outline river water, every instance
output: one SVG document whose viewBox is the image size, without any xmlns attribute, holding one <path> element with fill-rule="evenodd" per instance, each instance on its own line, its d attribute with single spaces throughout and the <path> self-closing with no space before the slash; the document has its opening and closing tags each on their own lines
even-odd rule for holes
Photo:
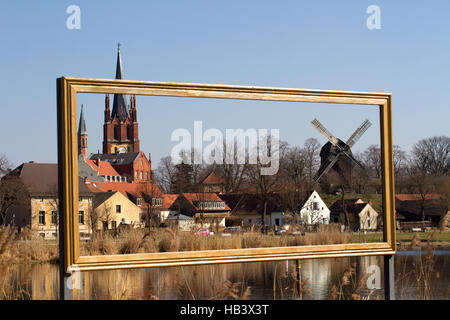
<svg viewBox="0 0 450 320">
<path fill-rule="evenodd" d="M 84 272 L 80 274 L 77 283 L 79 289 L 74 291 L 74 299 L 238 299 L 244 298 L 255 299 L 296 299 L 300 296 L 304 299 L 347 299 L 351 297 L 362 299 L 384 299 L 383 280 L 383 256 L 363 257 L 305 260 L 301 264 L 301 286 L 299 286 L 296 261 L 287 261 L 199 266 Z M 400 251 L 395 258 L 396 298 L 401 299 L 450 299 L 450 250 L 435 250 L 432 254 L 419 250 Z M 2 298 L 11 299 L 57 299 L 59 290 L 59 273 L 57 265 L 46 264 L 2 266 L 0 278 L 4 293 Z"/>
</svg>

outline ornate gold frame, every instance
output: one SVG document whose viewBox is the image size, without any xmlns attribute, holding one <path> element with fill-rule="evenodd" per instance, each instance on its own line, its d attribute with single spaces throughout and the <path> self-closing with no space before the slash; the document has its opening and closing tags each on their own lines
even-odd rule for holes
<svg viewBox="0 0 450 320">
<path fill-rule="evenodd" d="M 375 255 L 392 255 L 396 253 L 393 159 L 392 116 L 391 94 L 387 93 L 353 92 L 244 86 L 141 81 L 77 78 L 62 77 L 57 79 L 58 147 L 59 186 L 60 208 L 60 254 L 66 272 L 110 269 L 224 263 L 339 257 Z M 383 176 L 382 174 L 384 223 L 384 242 L 363 244 L 346 244 L 245 249 L 215 250 L 192 252 L 177 252 L 95 256 L 80 256 L 79 247 L 77 215 L 78 211 L 77 115 L 76 104 L 77 93 L 113 93 L 166 96 L 261 100 L 357 104 L 380 106 L 380 126 Z"/>
</svg>

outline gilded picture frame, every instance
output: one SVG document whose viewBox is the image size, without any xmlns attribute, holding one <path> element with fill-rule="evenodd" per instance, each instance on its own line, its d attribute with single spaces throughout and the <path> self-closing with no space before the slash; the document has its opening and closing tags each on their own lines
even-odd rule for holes
<svg viewBox="0 0 450 320">
<path fill-rule="evenodd" d="M 59 188 L 60 256 L 65 272 L 132 268 L 177 266 L 186 265 L 264 261 L 378 255 L 395 255 L 396 249 L 393 154 L 392 113 L 392 94 L 386 93 L 318 90 L 226 85 L 100 79 L 61 77 L 57 79 L 58 159 Z M 383 213 L 383 242 L 286 247 L 280 247 L 180 252 L 143 253 L 122 255 L 80 256 L 80 249 L 77 218 L 78 214 L 77 108 L 77 93 L 126 94 L 183 97 L 285 101 L 367 105 L 379 107 L 380 121 L 380 137 L 382 165 Z"/>
</svg>

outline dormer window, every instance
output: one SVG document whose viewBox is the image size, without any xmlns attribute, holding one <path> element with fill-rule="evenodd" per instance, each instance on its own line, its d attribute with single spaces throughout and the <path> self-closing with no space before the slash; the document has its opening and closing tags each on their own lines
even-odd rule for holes
<svg viewBox="0 0 450 320">
<path fill-rule="evenodd" d="M 142 198 L 137 198 L 136 201 L 137 206 L 142 206 Z"/>
<path fill-rule="evenodd" d="M 162 198 L 152 198 L 152 206 L 162 206 L 163 200 Z"/>
<path fill-rule="evenodd" d="M 223 209 L 225 208 L 225 204 L 224 202 L 216 201 L 209 201 L 205 202 L 200 202 L 198 203 L 198 207 L 201 209 Z"/>
</svg>

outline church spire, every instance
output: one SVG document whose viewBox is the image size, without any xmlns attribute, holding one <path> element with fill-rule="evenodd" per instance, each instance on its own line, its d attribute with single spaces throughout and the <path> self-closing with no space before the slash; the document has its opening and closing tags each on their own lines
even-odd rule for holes
<svg viewBox="0 0 450 320">
<path fill-rule="evenodd" d="M 80 135 L 87 135 L 87 131 L 85 122 L 83 108 L 83 104 L 81 105 L 80 120 L 79 118 L 78 133 Z"/>
<path fill-rule="evenodd" d="M 88 150 L 87 139 L 88 134 L 87 133 L 86 125 L 84 117 L 83 105 L 81 105 L 80 120 L 79 119 L 78 132 L 78 155 L 83 155 L 85 160 L 86 158 L 87 160 L 87 154 Z"/>
<path fill-rule="evenodd" d="M 128 113 L 125 101 L 127 101 L 126 100 L 123 94 L 114 94 L 112 111 L 111 118 L 120 118 L 120 117 L 122 110 L 125 118 L 129 117 L 128 116 Z M 118 44 L 117 60 L 116 69 L 116 79 L 123 79 L 122 62 L 121 58 L 120 49 L 121 44 L 119 42 Z"/>
</svg>

